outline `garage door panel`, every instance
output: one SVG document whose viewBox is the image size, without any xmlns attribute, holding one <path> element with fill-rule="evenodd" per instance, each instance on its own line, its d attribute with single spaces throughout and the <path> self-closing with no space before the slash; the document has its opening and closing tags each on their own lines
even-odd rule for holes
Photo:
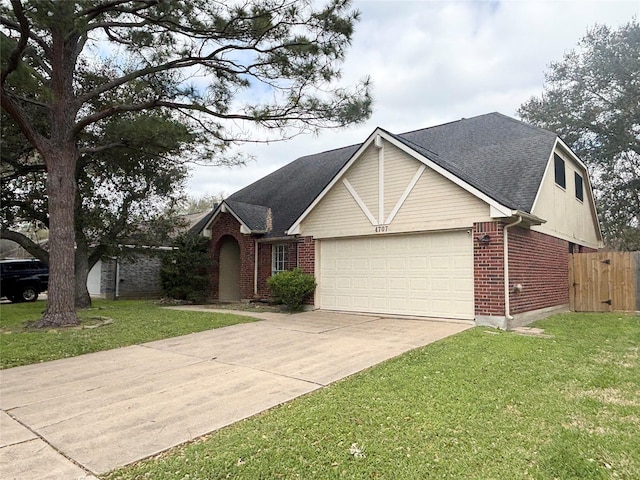
<svg viewBox="0 0 640 480">
<path fill-rule="evenodd" d="M 465 232 L 441 232 L 437 233 L 396 236 L 385 236 L 349 239 L 324 239 L 320 241 L 320 267 L 318 299 L 321 308 L 363 312 L 408 315 L 437 316 L 473 319 L 473 254 L 471 237 Z"/>
<path fill-rule="evenodd" d="M 401 272 L 407 269 L 408 267 L 405 258 L 393 258 L 390 262 L 390 263 L 389 267 L 391 271 L 401 271 Z"/>
<path fill-rule="evenodd" d="M 426 278 L 411 278 L 410 281 L 410 287 L 412 292 L 420 293 L 421 292 L 426 292 L 428 289 L 428 283 Z"/>
<path fill-rule="evenodd" d="M 386 297 L 380 297 L 372 296 L 370 300 L 370 307 L 376 311 L 387 311 L 388 307 L 388 298 Z"/>
<path fill-rule="evenodd" d="M 360 271 L 365 272 L 369 270 L 369 259 L 367 258 L 352 258 L 354 259 L 350 262 L 352 266 L 353 271 Z"/>
<path fill-rule="evenodd" d="M 421 250 L 419 256 L 412 256 L 409 263 L 409 270 L 420 271 L 425 270 L 423 269 L 429 268 L 429 263 L 428 259 L 424 254 L 424 250 Z"/>
</svg>

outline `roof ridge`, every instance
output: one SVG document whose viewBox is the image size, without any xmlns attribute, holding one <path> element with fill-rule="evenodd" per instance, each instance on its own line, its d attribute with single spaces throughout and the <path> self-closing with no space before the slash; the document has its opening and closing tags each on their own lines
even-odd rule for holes
<svg viewBox="0 0 640 480">
<path fill-rule="evenodd" d="M 557 134 L 551 131 L 526 122 L 525 121 L 510 117 L 499 112 L 493 112 L 492 115 L 497 115 L 503 118 L 512 122 L 536 131 L 538 131 L 541 133 L 551 134 L 555 136 L 559 136 Z"/>
<path fill-rule="evenodd" d="M 268 206 L 260 204 L 245 202 L 238 200 L 231 199 L 229 196 L 229 198 L 222 201 L 228 203 L 227 199 L 233 203 L 247 205 L 265 208 L 269 208 Z"/>
<path fill-rule="evenodd" d="M 299 157 L 292 161 L 294 161 L 303 158 L 315 156 L 332 152 L 353 147 L 360 146 L 365 142 L 361 142 L 359 143 L 355 143 L 350 145 L 339 147 L 334 148 L 327 150 L 306 155 Z"/>
<path fill-rule="evenodd" d="M 402 136 L 403 135 L 407 135 L 413 133 L 436 128 L 460 122 L 468 119 L 463 117 L 463 118 L 447 122 L 441 123 L 427 127 L 415 129 L 397 134 L 398 135 Z M 475 118 L 477 117 L 473 117 L 471 118 Z M 479 115 L 482 116 L 484 115 Z"/>
<path fill-rule="evenodd" d="M 403 134 L 393 134 L 389 132 L 386 133 L 388 133 L 393 136 L 393 137 L 398 138 L 405 143 L 409 143 L 418 147 L 423 150 L 427 151 L 432 154 L 439 158 L 442 158 L 441 155 L 434 151 L 413 141 L 406 138 L 402 137 Z"/>
</svg>

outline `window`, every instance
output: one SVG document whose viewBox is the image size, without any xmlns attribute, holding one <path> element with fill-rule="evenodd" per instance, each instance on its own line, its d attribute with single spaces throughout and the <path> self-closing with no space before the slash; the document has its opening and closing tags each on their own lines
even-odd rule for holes
<svg viewBox="0 0 640 480">
<path fill-rule="evenodd" d="M 575 194 L 576 198 L 580 201 L 583 201 L 584 196 L 583 193 L 583 179 L 581 175 L 576 172 L 575 173 Z"/>
<path fill-rule="evenodd" d="M 566 188 L 565 167 L 565 163 L 563 159 L 556 154 L 554 154 L 554 163 L 555 179 L 555 183 L 562 188 Z"/>
<path fill-rule="evenodd" d="M 286 270 L 287 256 L 287 244 L 274 244 L 272 247 L 272 275 Z"/>
</svg>

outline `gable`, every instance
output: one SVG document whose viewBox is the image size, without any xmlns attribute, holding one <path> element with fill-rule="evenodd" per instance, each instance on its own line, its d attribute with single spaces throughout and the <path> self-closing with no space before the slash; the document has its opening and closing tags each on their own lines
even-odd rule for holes
<svg viewBox="0 0 640 480">
<path fill-rule="evenodd" d="M 227 199 L 227 203 L 239 202 L 247 204 L 260 206 L 271 210 L 271 227 L 263 236 L 267 238 L 279 238 L 286 235 L 286 231 L 299 217 L 325 188 L 343 167 L 360 145 L 353 145 L 312 155 L 301 157 L 235 193 Z"/>
<path fill-rule="evenodd" d="M 401 134 L 396 136 L 413 148 L 503 205 L 512 209 L 530 213 L 537 192 L 547 163 L 549 152 L 553 149 L 557 136 L 553 133 L 498 113 L 492 113 Z"/>
<path fill-rule="evenodd" d="M 301 223 L 299 234 L 321 238 L 364 235 L 376 233 L 395 233 L 471 227 L 475 221 L 490 221 L 489 205 L 391 143 L 380 139 L 377 147 L 374 142 L 365 148 Z"/>
<path fill-rule="evenodd" d="M 594 201 L 589 179 L 588 173 L 584 166 L 569 150 L 564 148 L 558 143 L 548 161 L 542 182 L 532 209 L 532 214 L 547 220 L 544 224 L 531 229 L 575 243 L 595 248 L 601 247 L 601 235 Z M 578 187 L 582 182 L 582 190 Z"/>
</svg>

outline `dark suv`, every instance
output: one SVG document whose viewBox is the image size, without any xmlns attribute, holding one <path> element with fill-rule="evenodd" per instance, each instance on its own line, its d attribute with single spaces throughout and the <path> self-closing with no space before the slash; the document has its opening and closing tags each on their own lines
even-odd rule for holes
<svg viewBox="0 0 640 480">
<path fill-rule="evenodd" d="M 0 263 L 0 296 L 6 297 L 13 302 L 31 302 L 37 300 L 39 294 L 48 288 L 49 270 L 47 265 L 40 261 L 36 260 L 2 260 Z"/>
</svg>

